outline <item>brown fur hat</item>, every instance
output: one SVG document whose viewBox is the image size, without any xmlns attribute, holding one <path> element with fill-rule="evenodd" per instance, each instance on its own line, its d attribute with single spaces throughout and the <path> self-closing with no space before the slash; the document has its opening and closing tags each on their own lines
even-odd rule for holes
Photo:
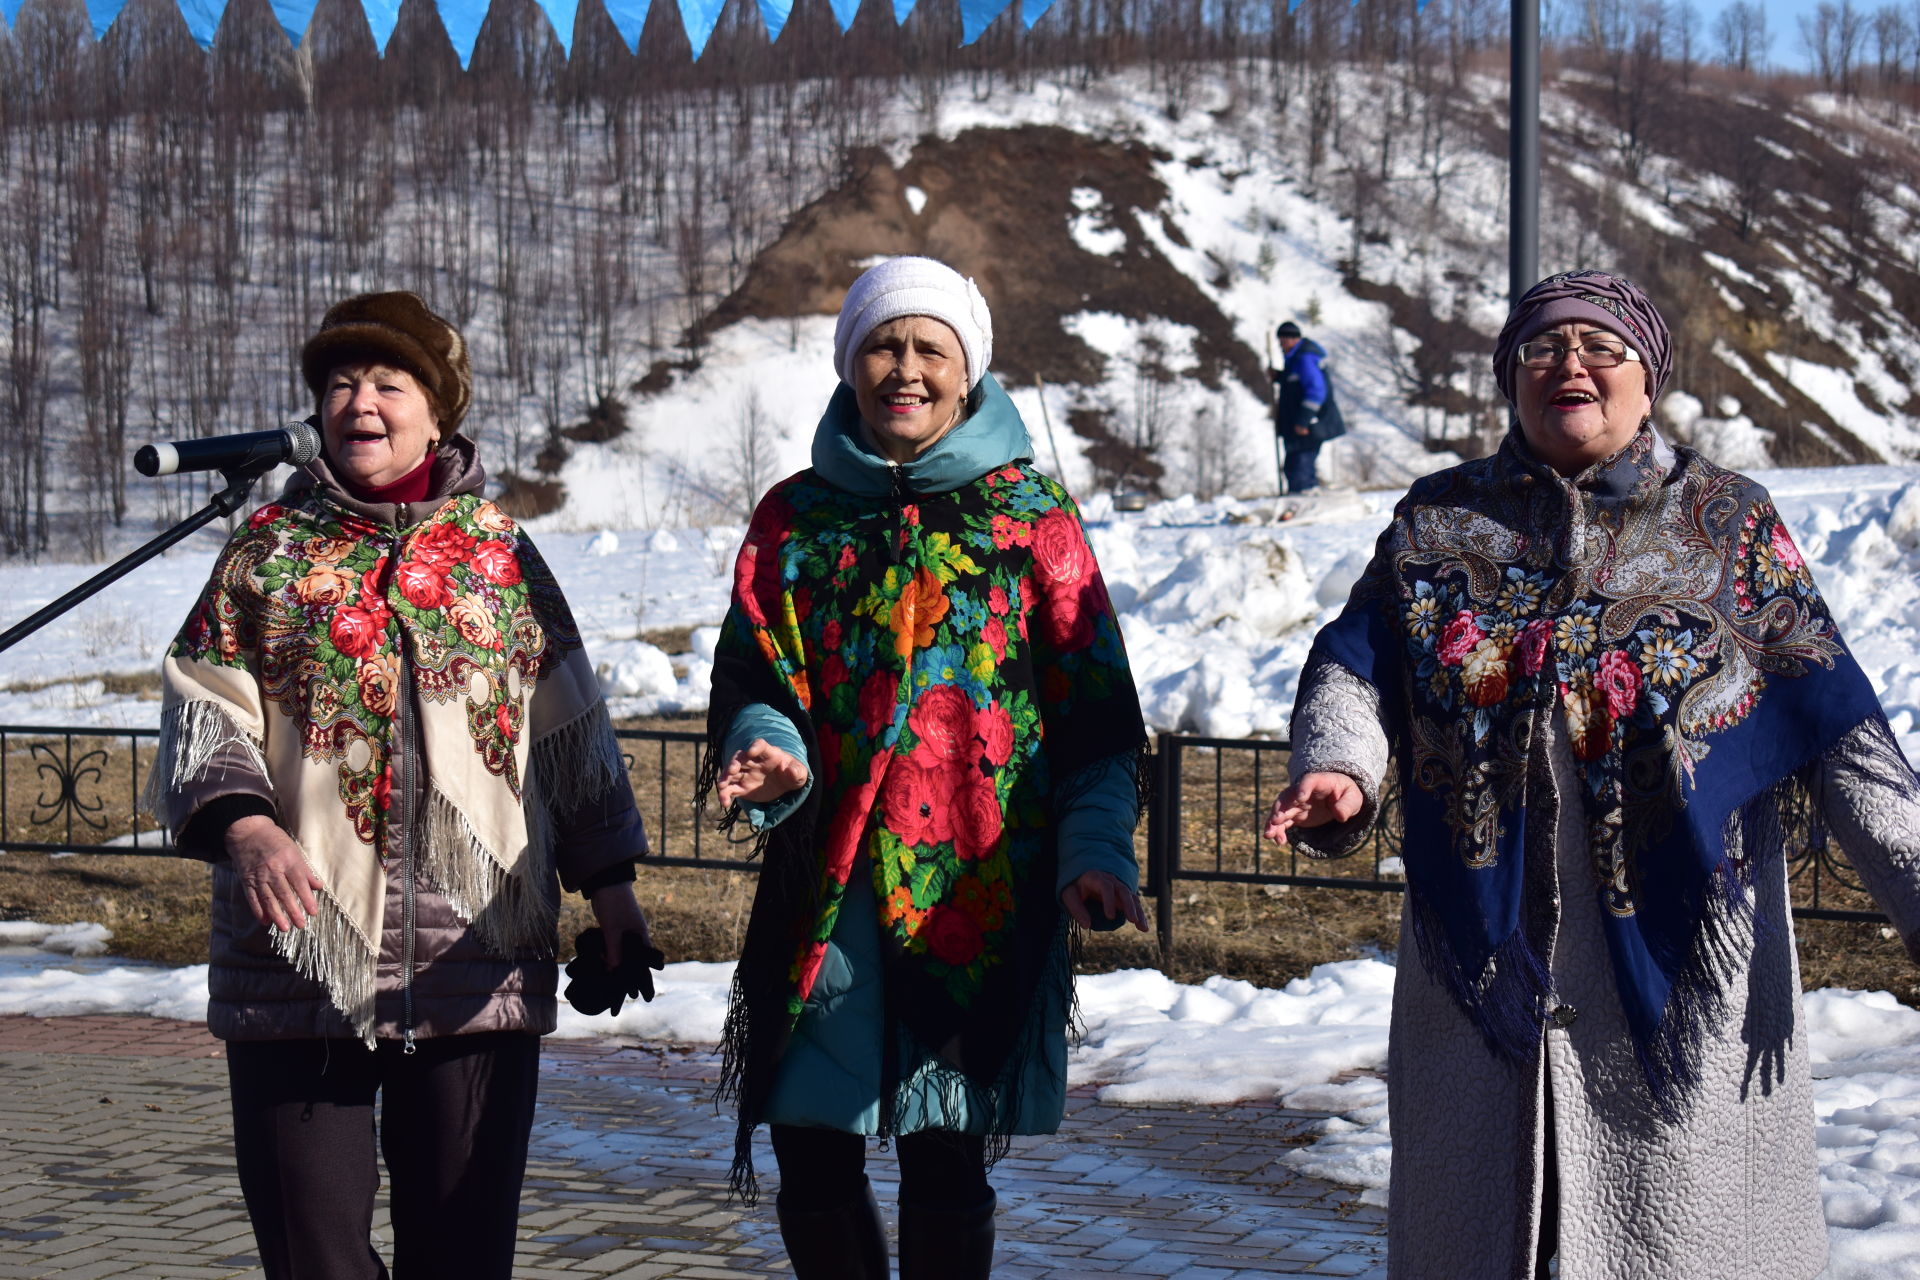
<svg viewBox="0 0 1920 1280">
<path fill-rule="evenodd" d="M 302 372 L 318 403 L 324 395 L 328 373 L 341 364 L 356 359 L 390 359 L 419 379 L 435 408 L 443 440 L 457 429 L 471 402 L 472 383 L 468 350 L 461 333 L 448 321 L 431 311 L 420 297 L 411 292 L 397 291 L 357 295 L 329 307 L 319 329 L 301 350 Z"/>
</svg>

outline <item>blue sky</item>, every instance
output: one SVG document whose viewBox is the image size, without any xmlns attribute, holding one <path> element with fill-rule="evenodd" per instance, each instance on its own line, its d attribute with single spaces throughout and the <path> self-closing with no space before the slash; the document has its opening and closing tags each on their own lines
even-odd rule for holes
<svg viewBox="0 0 1920 1280">
<path fill-rule="evenodd" d="M 1810 62 L 1800 35 L 1799 17 L 1812 15 L 1817 7 L 1817 0 L 1764 0 L 1771 40 L 1766 61 L 1770 66 L 1799 71 L 1810 70 Z M 1701 34 L 1708 42 L 1707 49 L 1710 53 L 1715 47 L 1712 38 L 1713 21 L 1726 5 L 1719 0 L 1696 0 L 1701 16 Z M 1882 6 L 1876 0 L 1855 0 L 1856 7 L 1870 14 Z M 1902 0 L 1900 8 L 1909 8 Z"/>
</svg>

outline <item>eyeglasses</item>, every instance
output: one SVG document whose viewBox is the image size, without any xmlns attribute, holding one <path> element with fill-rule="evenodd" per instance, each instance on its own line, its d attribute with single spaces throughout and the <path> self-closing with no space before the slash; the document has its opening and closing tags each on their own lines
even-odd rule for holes
<svg viewBox="0 0 1920 1280">
<path fill-rule="evenodd" d="M 1574 348 L 1558 342 L 1538 341 L 1520 344 L 1515 361 L 1522 366 L 1538 369 L 1556 368 L 1564 361 L 1569 351 L 1573 351 L 1583 367 L 1590 369 L 1615 367 L 1625 362 L 1642 360 L 1637 352 L 1623 343 L 1613 340 L 1591 339 Z"/>
</svg>

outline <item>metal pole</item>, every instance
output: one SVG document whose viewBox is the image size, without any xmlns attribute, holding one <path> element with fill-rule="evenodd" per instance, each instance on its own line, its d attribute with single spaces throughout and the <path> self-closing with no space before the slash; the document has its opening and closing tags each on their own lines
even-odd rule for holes
<svg viewBox="0 0 1920 1280">
<path fill-rule="evenodd" d="M 1175 940 L 1175 920 L 1174 879 L 1178 867 L 1182 828 L 1179 743 L 1176 734 L 1160 734 L 1156 744 L 1155 761 L 1159 771 L 1152 799 L 1151 816 L 1158 816 L 1157 837 L 1150 836 L 1150 848 L 1157 850 L 1159 860 L 1158 875 L 1153 879 L 1156 892 L 1156 923 L 1162 971 L 1171 975 Z"/>
<path fill-rule="evenodd" d="M 250 472 L 222 473 L 229 486 L 212 496 L 208 504 L 188 518 L 0 634 L 0 651 L 6 650 L 80 603 L 160 554 L 215 519 L 234 514 L 244 503 L 255 481 L 275 464 L 269 463 Z"/>
<path fill-rule="evenodd" d="M 1510 67 L 1510 214 L 1509 279 L 1510 306 L 1517 303 L 1526 290 L 1539 280 L 1539 192 L 1540 0 L 1512 0 Z"/>
</svg>

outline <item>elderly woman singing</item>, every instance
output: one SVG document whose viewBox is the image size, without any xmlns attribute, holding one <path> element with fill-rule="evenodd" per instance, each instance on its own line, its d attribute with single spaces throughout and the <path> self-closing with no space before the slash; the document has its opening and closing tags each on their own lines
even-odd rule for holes
<svg viewBox="0 0 1920 1280">
<path fill-rule="evenodd" d="M 1513 309 L 1494 353 L 1494 372 L 1518 422 L 1496 454 L 1419 480 L 1398 507 L 1344 613 L 1315 639 L 1294 712 L 1292 784 L 1277 800 L 1267 832 L 1329 857 L 1352 849 L 1367 832 L 1390 759 L 1403 783 L 1407 884 L 1388 1067 L 1393 1144 L 1388 1274 L 1413 1280 L 1535 1277 L 1557 1253 L 1561 1278 L 1731 1277 L 1806 1280 L 1824 1269 L 1827 1242 L 1817 1190 L 1809 1062 L 1787 890 L 1785 851 L 1833 835 L 1915 953 L 1920 956 L 1920 788 L 1769 495 L 1760 485 L 1658 437 L 1649 413 L 1673 366 L 1668 327 L 1641 289 L 1617 276 L 1582 270 L 1541 281 Z"/>
<path fill-rule="evenodd" d="M 1134 887 L 1135 762 L 1146 736 L 1115 616 L 1070 498 L 1031 466 L 1028 435 L 1014 406 L 990 376 L 992 320 L 974 283 L 931 259 L 902 257 L 872 268 L 851 287 L 836 327 L 835 362 L 842 381 L 818 425 L 810 469 L 776 485 L 760 503 L 738 557 L 734 598 L 717 653 L 710 727 L 717 794 L 765 834 L 765 857 L 728 1022 L 728 1082 L 740 1104 L 737 1184 L 751 1188 L 751 1131 L 767 1121 L 781 1175 L 777 1216 L 798 1277 L 885 1278 L 888 1252 L 863 1168 L 865 1136 L 893 1137 L 901 1164 L 900 1269 L 907 1280 L 988 1275 L 995 1203 L 985 1165 L 1009 1134 L 1054 1132 L 1064 1111 L 1066 1013 L 1071 1002 L 1066 920 L 1145 923 Z"/>
<path fill-rule="evenodd" d="M 231 539 L 164 663 L 164 727 L 155 801 L 184 851 L 214 863 L 209 1026 L 227 1044 L 238 1174 L 267 1277 L 386 1277 L 387 1267 L 368 1242 L 379 1181 L 373 1109 L 377 1093 L 392 1212 L 394 1269 L 406 1277 L 508 1278 L 537 1083 L 539 1037 L 555 1026 L 557 878 L 590 897 L 612 966 L 647 937 L 630 882 L 646 841 L 609 720 L 564 598 L 531 541 L 480 491 L 484 475 L 472 439 L 458 433 L 472 390 L 462 335 L 409 292 L 352 297 L 330 309 L 300 358 L 317 405 L 325 451 Z"/>
</svg>

